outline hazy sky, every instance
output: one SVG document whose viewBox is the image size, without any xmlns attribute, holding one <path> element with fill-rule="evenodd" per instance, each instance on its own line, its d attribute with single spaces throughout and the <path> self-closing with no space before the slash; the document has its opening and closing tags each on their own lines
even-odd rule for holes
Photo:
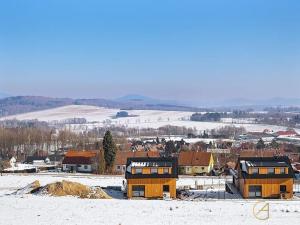
<svg viewBox="0 0 300 225">
<path fill-rule="evenodd" d="M 64 97 L 100 97 L 111 98 L 134 93 L 167 99 L 188 100 L 192 101 L 237 98 L 263 99 L 273 97 L 300 97 L 300 0 L 238 0 L 234 1 L 226 0 L 168 0 L 134 0 L 81 1 L 71 0 L 35 0 L 18 1 L 10 0 L 0 2 L 0 91 L 16 95 L 38 95 Z"/>
</svg>

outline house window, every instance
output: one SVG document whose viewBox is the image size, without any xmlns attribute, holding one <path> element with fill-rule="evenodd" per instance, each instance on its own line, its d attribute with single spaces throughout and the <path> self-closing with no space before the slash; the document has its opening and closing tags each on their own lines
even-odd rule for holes
<svg viewBox="0 0 300 225">
<path fill-rule="evenodd" d="M 136 168 L 135 170 L 135 174 L 142 174 L 142 168 Z"/>
<path fill-rule="evenodd" d="M 120 170 L 121 168 L 121 166 L 117 166 L 117 169 Z"/>
<path fill-rule="evenodd" d="M 145 195 L 145 186 L 141 185 L 133 185 L 132 188 L 132 196 L 135 197 L 144 197 Z"/>
<path fill-rule="evenodd" d="M 280 174 L 285 174 L 285 168 L 280 168 Z"/>
<path fill-rule="evenodd" d="M 249 198 L 253 198 L 262 197 L 262 186 L 254 185 L 250 185 L 249 188 Z"/>
<path fill-rule="evenodd" d="M 84 169 L 88 169 L 88 166 L 86 165 L 85 164 Z"/>
<path fill-rule="evenodd" d="M 204 168 L 206 167 L 202 167 L 202 170 L 206 169 Z"/>
<path fill-rule="evenodd" d="M 169 185 L 163 185 L 163 192 L 169 192 Z"/>
<path fill-rule="evenodd" d="M 157 174 L 158 173 L 158 169 L 156 168 L 151 168 L 150 171 L 151 174 Z"/>
<path fill-rule="evenodd" d="M 163 168 L 163 173 L 165 174 L 169 174 L 169 168 Z"/>
<path fill-rule="evenodd" d="M 286 193 L 286 185 L 280 185 L 280 193 Z"/>
<path fill-rule="evenodd" d="M 259 174 L 259 168 L 252 168 L 252 174 Z"/>
<path fill-rule="evenodd" d="M 268 174 L 275 174 L 275 168 L 268 168 Z"/>
</svg>

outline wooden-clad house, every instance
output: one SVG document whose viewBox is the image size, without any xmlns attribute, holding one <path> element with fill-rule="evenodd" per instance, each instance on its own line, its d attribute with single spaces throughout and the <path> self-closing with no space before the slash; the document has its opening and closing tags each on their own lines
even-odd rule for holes
<svg viewBox="0 0 300 225">
<path fill-rule="evenodd" d="M 177 158 L 171 158 L 157 157 L 153 158 L 143 157 L 141 158 L 128 158 L 127 160 L 125 177 L 127 181 L 127 197 L 130 198 L 134 197 L 155 198 L 162 198 L 165 196 L 172 198 L 176 198 L 176 180 L 178 177 Z"/>
<path fill-rule="evenodd" d="M 114 172 L 117 174 L 125 174 L 126 165 L 127 161 L 128 158 L 145 157 L 159 157 L 159 152 L 155 151 L 117 151 L 114 166 Z"/>
<path fill-rule="evenodd" d="M 293 197 L 293 188 L 294 174 L 289 158 L 285 156 L 276 156 L 272 157 L 239 157 L 236 167 L 236 174 L 234 174 L 233 182 L 244 198 L 282 198 L 289 199 Z"/>
<path fill-rule="evenodd" d="M 213 169 L 214 165 L 214 161 L 212 153 L 206 152 L 191 151 L 187 151 L 187 152 L 182 151 L 179 153 L 178 162 L 180 174 L 188 175 L 203 174 L 209 174 Z"/>
</svg>

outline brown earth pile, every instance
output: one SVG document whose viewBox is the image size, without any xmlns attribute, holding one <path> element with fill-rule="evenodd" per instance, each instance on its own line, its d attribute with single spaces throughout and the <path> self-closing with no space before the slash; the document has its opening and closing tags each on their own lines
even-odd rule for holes
<svg viewBox="0 0 300 225">
<path fill-rule="evenodd" d="M 57 182 L 46 185 L 43 189 L 43 192 L 52 196 L 76 196 L 81 198 L 96 199 L 111 199 L 111 197 L 100 188 L 92 188 L 82 184 L 76 182 L 72 182 L 64 180 L 61 182 Z"/>
</svg>

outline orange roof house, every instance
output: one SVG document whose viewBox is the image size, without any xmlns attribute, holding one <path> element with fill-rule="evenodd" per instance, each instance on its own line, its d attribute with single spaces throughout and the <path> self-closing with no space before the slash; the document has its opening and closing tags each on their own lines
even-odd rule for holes
<svg viewBox="0 0 300 225">
<path fill-rule="evenodd" d="M 214 160 L 212 154 L 207 152 L 189 151 L 185 152 L 181 151 L 179 154 L 178 163 L 180 169 L 180 173 L 189 175 L 190 174 L 207 174 L 211 172 L 213 168 L 214 164 Z"/>
<path fill-rule="evenodd" d="M 98 163 L 97 156 L 97 151 L 77 151 L 71 150 L 66 153 L 62 163 L 63 165 L 63 171 L 70 172 L 81 172 L 92 173 L 96 171 L 97 169 L 97 161 Z"/>
</svg>

